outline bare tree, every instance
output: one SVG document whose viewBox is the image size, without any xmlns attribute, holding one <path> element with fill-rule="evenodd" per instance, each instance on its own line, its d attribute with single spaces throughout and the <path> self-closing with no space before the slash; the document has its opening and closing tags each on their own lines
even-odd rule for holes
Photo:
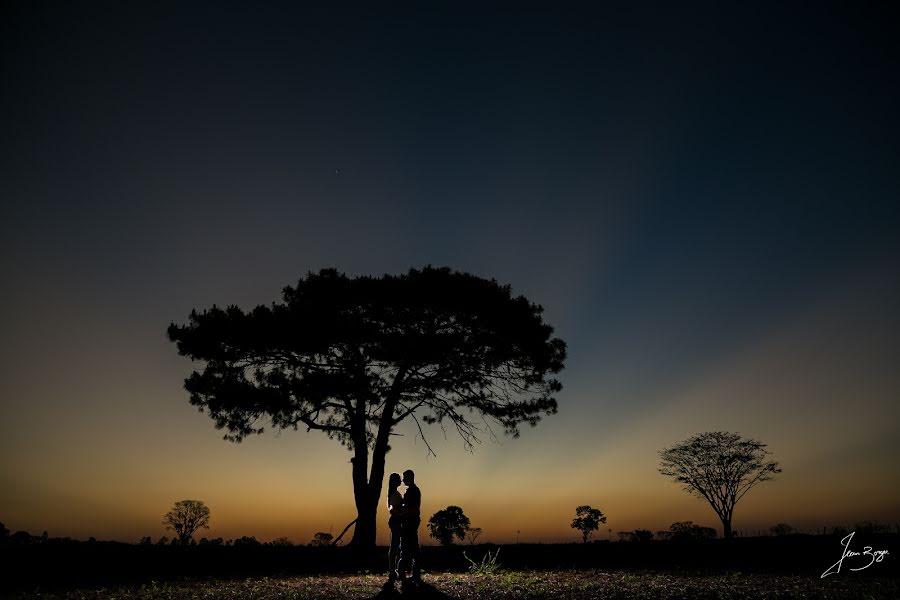
<svg viewBox="0 0 900 600">
<path fill-rule="evenodd" d="M 707 501 L 722 521 L 725 539 L 732 537 L 732 520 L 736 503 L 756 484 L 772 479 L 774 474 L 782 472 L 776 461 L 766 461 L 766 444 L 728 432 L 708 432 L 698 434 L 672 447 L 660 451 L 661 462 L 659 472 L 682 484 L 685 491 Z"/>
<path fill-rule="evenodd" d="M 474 545 L 478 537 L 482 535 L 483 529 L 479 527 L 469 527 L 466 532 L 466 539 L 469 541 L 470 545 Z"/>
<path fill-rule="evenodd" d="M 192 500 L 183 500 L 175 503 L 174 507 L 164 516 L 163 522 L 167 530 L 174 530 L 178 537 L 179 544 L 188 545 L 194 533 L 201 528 L 209 528 L 210 510 L 202 501 Z"/>
</svg>

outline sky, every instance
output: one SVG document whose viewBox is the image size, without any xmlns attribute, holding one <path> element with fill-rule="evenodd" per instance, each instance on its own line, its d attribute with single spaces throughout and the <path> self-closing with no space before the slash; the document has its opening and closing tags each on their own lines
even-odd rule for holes
<svg viewBox="0 0 900 600">
<path fill-rule="evenodd" d="M 658 451 L 702 431 L 735 431 L 766 443 L 784 472 L 753 489 L 736 507 L 733 528 L 748 535 L 784 521 L 804 531 L 871 520 L 900 525 L 900 316 L 900 58 L 897 23 L 878 7 L 823 7 L 772 1 L 751 6 L 529 3 L 328 3 L 328 9 L 296 3 L 9 3 L 0 18 L 2 220 L 0 225 L 0 520 L 12 531 L 130 541 L 167 534 L 161 518 L 177 499 L 202 499 L 212 511 L 208 537 L 309 540 L 318 531 L 337 533 L 355 517 L 348 451 L 316 432 L 270 432 L 233 444 L 190 404 L 182 383 L 193 367 L 165 337 L 170 322 L 184 323 L 193 307 L 268 304 L 308 272 L 331 266 L 350 275 L 397 273 L 432 264 L 496 279 L 545 308 L 544 318 L 569 347 L 558 411 L 517 439 L 499 438 L 467 452 L 460 438 L 428 430 L 435 458 L 404 424 L 388 458 L 388 471 L 416 470 L 426 516 L 449 505 L 460 505 L 489 542 L 580 540 L 569 525 L 578 504 L 599 507 L 608 519 L 600 538 L 636 528 L 659 530 L 684 519 L 722 530 L 713 510 L 658 473 Z M 379 512 L 379 541 L 386 542 L 386 514 Z"/>
</svg>

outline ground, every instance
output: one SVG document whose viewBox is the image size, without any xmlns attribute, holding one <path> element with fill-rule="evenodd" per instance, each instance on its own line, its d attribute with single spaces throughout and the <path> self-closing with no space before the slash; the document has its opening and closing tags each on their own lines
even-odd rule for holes
<svg viewBox="0 0 900 600">
<path fill-rule="evenodd" d="M 505 571 L 491 575 L 448 573 L 425 574 L 423 585 L 417 589 L 384 589 L 385 576 L 368 574 L 308 576 L 297 577 L 187 580 L 105 588 L 87 588 L 52 592 L 37 590 L 16 596 L 87 600 L 214 599 L 335 599 L 415 598 L 472 600 L 488 598 L 515 599 L 538 599 L 542 598 L 666 600 L 673 599 L 847 599 L 884 600 L 900 598 L 900 580 L 888 578 L 856 577 L 851 572 L 822 579 L 808 576 L 743 574 L 735 572 L 725 575 L 693 575 L 657 572 L 581 570 L 559 571 Z"/>
</svg>

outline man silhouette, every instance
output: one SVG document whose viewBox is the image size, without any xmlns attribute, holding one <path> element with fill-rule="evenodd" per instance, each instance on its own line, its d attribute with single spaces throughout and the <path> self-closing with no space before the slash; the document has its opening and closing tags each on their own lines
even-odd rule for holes
<svg viewBox="0 0 900 600">
<path fill-rule="evenodd" d="M 421 493 L 415 482 L 415 473 L 411 470 L 406 470 L 403 474 L 403 482 L 407 487 L 403 500 L 403 508 L 401 526 L 400 555 L 398 566 L 399 575 L 402 583 L 408 582 L 407 573 L 411 568 L 411 580 L 415 583 L 420 583 L 420 568 L 418 534 L 418 529 L 421 519 L 420 513 L 421 501 Z"/>
</svg>

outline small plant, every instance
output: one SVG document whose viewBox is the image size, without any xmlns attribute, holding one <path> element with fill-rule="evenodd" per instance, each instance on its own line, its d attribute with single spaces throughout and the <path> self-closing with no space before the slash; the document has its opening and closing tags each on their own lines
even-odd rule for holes
<svg viewBox="0 0 900 600">
<path fill-rule="evenodd" d="M 502 566 L 497 560 L 499 553 L 499 548 L 497 548 L 496 552 L 492 555 L 489 549 L 480 562 L 481 563 L 475 561 L 468 557 L 464 550 L 463 555 L 470 564 L 469 571 L 470 573 L 478 575 L 491 575 L 500 571 Z"/>
</svg>

